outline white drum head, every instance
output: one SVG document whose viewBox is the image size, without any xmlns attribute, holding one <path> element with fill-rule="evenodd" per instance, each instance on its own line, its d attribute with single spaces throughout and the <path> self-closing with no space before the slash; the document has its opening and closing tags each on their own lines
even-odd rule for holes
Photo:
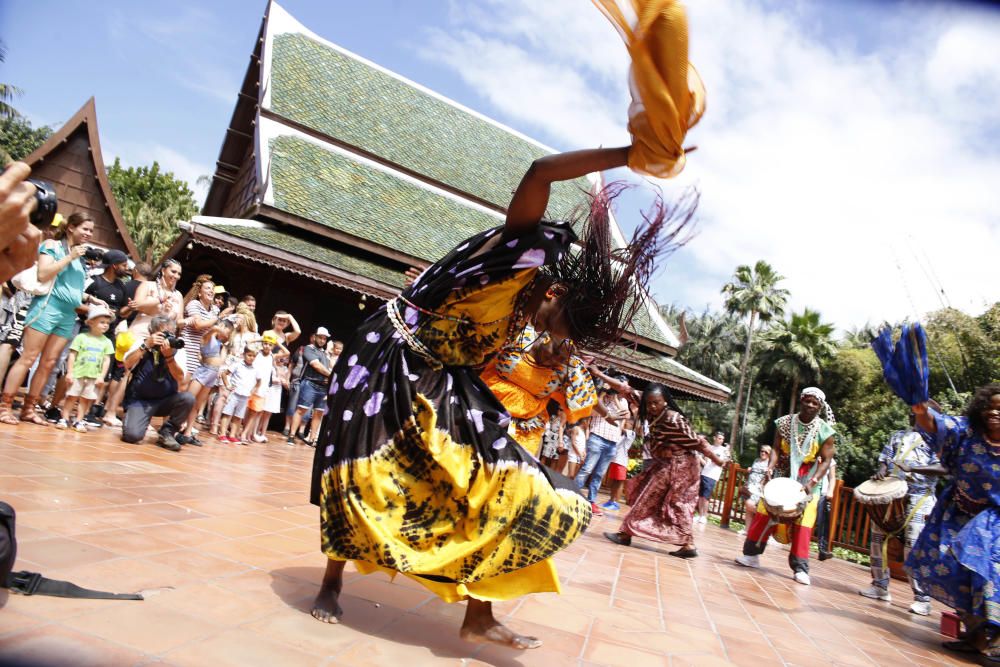
<svg viewBox="0 0 1000 667">
<path fill-rule="evenodd" d="M 787 511 L 794 511 L 806 498 L 805 488 L 798 481 L 790 478 L 775 478 L 768 482 L 763 489 L 763 495 L 765 504 L 770 507 L 777 508 Z"/>
</svg>

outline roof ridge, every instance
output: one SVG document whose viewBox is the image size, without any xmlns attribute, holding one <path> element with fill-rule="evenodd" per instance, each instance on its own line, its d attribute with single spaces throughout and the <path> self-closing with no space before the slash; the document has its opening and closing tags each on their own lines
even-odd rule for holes
<svg viewBox="0 0 1000 667">
<path fill-rule="evenodd" d="M 559 152 L 556 148 L 547 145 L 499 121 L 456 101 L 345 48 L 319 35 L 300 22 L 278 3 L 271 0 L 265 37 L 265 44 L 272 35 L 279 33 L 271 28 L 277 23 L 281 27 L 289 27 L 282 32 L 296 32 L 364 65 L 389 76 L 429 96 L 446 103 L 463 112 L 473 116 L 498 128 L 551 154 Z M 266 48 L 262 66 L 262 80 L 268 83 L 270 71 L 270 49 Z M 270 109 L 270 85 L 264 85 L 261 107 Z"/>
</svg>

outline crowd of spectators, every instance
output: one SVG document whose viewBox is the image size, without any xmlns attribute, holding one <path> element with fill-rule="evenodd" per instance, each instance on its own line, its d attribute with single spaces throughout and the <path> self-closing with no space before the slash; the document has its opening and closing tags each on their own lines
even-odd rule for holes
<svg viewBox="0 0 1000 667">
<path fill-rule="evenodd" d="M 103 250 L 90 245 L 95 223 L 84 213 L 75 213 L 64 219 L 57 215 L 41 230 L 28 222 L 35 203 L 34 186 L 24 180 L 28 170 L 17 163 L 0 176 L 0 240 L 8 245 L 0 249 L 0 384 L 0 424 L 28 423 L 84 432 L 99 428 L 121 429 L 121 440 L 132 444 L 144 441 L 154 418 L 163 418 L 156 430 L 156 443 L 175 452 L 185 445 L 201 446 L 210 435 L 220 444 L 266 443 L 273 415 L 288 444 L 315 444 L 322 419 L 331 370 L 343 345 L 320 326 L 303 345 L 293 346 L 303 333 L 293 314 L 281 309 L 274 313 L 267 330 L 259 331 L 254 294 L 235 298 L 209 275 L 198 275 L 185 296 L 177 289 L 184 273 L 180 262 L 169 258 L 156 268 L 135 262 L 119 249 Z"/>
</svg>

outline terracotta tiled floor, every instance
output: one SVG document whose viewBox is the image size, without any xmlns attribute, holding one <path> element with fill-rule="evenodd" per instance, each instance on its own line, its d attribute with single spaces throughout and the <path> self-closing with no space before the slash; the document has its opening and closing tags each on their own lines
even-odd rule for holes
<svg viewBox="0 0 1000 667">
<path fill-rule="evenodd" d="M 664 546 L 645 543 L 626 549 L 609 543 L 600 533 L 618 527 L 612 514 L 596 520 L 586 535 L 557 557 L 564 590 L 496 605 L 512 628 L 543 637 L 544 647 L 524 653 L 463 643 L 456 635 L 464 606 L 443 604 L 408 579 L 350 574 L 344 590 L 345 623 L 331 627 L 307 615 L 326 561 L 318 550 L 317 510 L 306 503 L 312 449 L 282 443 L 246 448 L 212 443 L 175 454 L 150 445 L 123 445 L 114 432 L 77 434 L 24 425 L 0 429 L 0 495 L 18 509 L 19 567 L 98 589 L 146 592 L 144 602 L 73 600 L 0 594 L 0 657 L 50 660 L 52 664 L 121 665 L 428 665 L 628 665 L 893 665 L 966 664 L 939 648 L 939 608 L 930 619 L 910 616 L 906 586 L 893 582 L 894 603 L 872 603 L 855 592 L 868 583 L 866 569 L 837 560 L 813 564 L 813 586 L 803 587 L 790 580 L 784 549 L 770 548 L 758 572 L 734 566 L 741 538 L 712 526 L 698 528 L 701 557 L 687 562 L 668 556 Z"/>
</svg>

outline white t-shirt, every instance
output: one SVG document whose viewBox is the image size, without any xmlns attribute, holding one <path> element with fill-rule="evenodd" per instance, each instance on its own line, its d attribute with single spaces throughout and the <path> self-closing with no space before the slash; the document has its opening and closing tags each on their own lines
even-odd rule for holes
<svg viewBox="0 0 1000 667">
<path fill-rule="evenodd" d="M 256 393 L 259 396 L 268 396 L 273 368 L 273 362 L 274 358 L 273 353 L 265 356 L 259 353 L 255 358 L 253 366 L 256 372 L 256 377 L 260 379 L 261 383 Z"/>
<path fill-rule="evenodd" d="M 238 363 L 233 364 L 229 377 L 229 382 L 233 392 L 239 396 L 250 396 L 259 377 L 256 367 L 252 364 L 248 366 L 242 358 Z"/>
<path fill-rule="evenodd" d="M 718 481 L 721 475 L 722 467 L 707 459 L 701 473 L 701 475 L 713 480 Z M 721 445 L 710 445 L 711 450 L 721 459 L 728 461 L 730 457 L 728 445 L 723 444 Z"/>
<path fill-rule="evenodd" d="M 618 443 L 613 463 L 627 468 L 629 459 L 628 452 L 635 439 L 635 432 L 627 429 L 623 431 L 623 435 L 621 439 Z"/>
</svg>

